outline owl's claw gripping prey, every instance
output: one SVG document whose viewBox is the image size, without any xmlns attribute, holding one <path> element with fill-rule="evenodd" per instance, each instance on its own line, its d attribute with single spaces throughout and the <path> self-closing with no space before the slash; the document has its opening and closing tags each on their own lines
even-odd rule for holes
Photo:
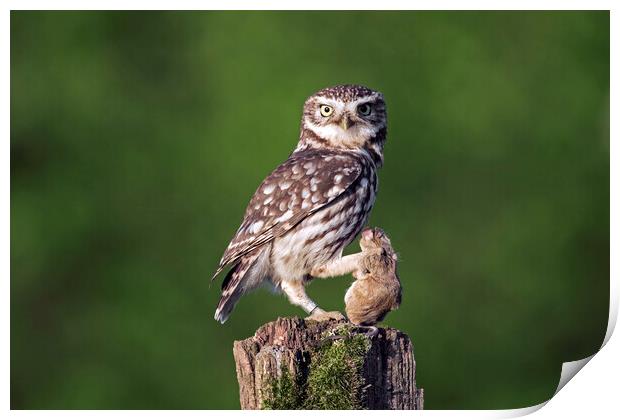
<svg viewBox="0 0 620 420">
<path fill-rule="evenodd" d="M 305 320 L 314 321 L 318 321 L 318 322 L 330 320 L 344 320 L 346 319 L 343 314 L 337 311 L 332 311 L 328 312 L 323 310 L 317 307 L 309 316 L 305 318 Z"/>
</svg>

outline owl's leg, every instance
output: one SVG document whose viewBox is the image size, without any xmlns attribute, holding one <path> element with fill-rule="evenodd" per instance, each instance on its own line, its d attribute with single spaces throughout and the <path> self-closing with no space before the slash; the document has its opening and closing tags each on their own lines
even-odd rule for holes
<svg viewBox="0 0 620 420">
<path fill-rule="evenodd" d="M 299 280 L 282 281 L 280 287 L 287 296 L 289 300 L 292 304 L 300 307 L 310 315 L 306 319 L 321 321 L 329 319 L 344 319 L 344 317 L 341 313 L 336 311 L 332 312 L 327 312 L 318 307 L 316 303 L 310 299 L 306 293 L 304 286 L 303 281 Z"/>
<path fill-rule="evenodd" d="M 281 289 L 285 293 L 292 304 L 300 307 L 309 314 L 316 310 L 320 310 L 317 305 L 306 293 L 304 286 L 303 281 L 299 280 L 283 280 L 280 285 Z"/>
<path fill-rule="evenodd" d="M 359 269 L 362 256 L 361 251 L 360 253 L 348 255 L 332 261 L 316 268 L 311 271 L 311 276 L 318 278 L 326 278 L 339 276 L 354 272 Z"/>
</svg>

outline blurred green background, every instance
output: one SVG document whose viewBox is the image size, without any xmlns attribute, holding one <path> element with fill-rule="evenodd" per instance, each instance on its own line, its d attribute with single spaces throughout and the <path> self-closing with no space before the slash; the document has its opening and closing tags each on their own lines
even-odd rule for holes
<svg viewBox="0 0 620 420">
<path fill-rule="evenodd" d="M 303 100 L 319 88 L 342 83 L 361 83 L 384 92 L 388 106 L 389 131 L 378 199 L 369 223 L 385 228 L 401 256 L 400 272 L 404 287 L 403 306 L 385 321 L 411 335 L 418 365 L 418 384 L 426 389 L 426 409 L 483 409 L 524 407 L 549 399 L 557 386 L 562 362 L 586 357 L 598 349 L 606 331 L 609 293 L 609 12 L 11 12 L 11 407 L 22 408 L 239 408 L 238 393 L 231 342 L 252 335 L 258 326 L 279 316 L 304 315 L 283 298 L 261 290 L 243 299 L 225 326 L 212 320 L 220 289 L 208 282 L 258 183 L 289 154 L 296 144 Z M 315 280 L 308 293 L 327 310 L 343 309 L 343 296 L 350 279 Z"/>
</svg>

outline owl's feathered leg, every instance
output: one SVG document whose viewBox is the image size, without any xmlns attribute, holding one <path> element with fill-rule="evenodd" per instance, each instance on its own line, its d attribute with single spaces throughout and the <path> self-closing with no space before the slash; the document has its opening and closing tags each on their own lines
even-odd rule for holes
<svg viewBox="0 0 620 420">
<path fill-rule="evenodd" d="M 289 300 L 292 304 L 300 307 L 310 315 L 305 319 L 320 321 L 330 319 L 344 319 L 344 317 L 341 313 L 336 311 L 332 312 L 327 312 L 318 307 L 318 306 L 306 293 L 303 281 L 299 280 L 287 280 L 281 282 L 280 286 L 282 290 L 287 296 Z"/>
<path fill-rule="evenodd" d="M 318 278 L 326 278 L 339 276 L 355 272 L 359 269 L 362 252 L 359 253 L 345 256 L 313 269 L 311 272 L 311 276 Z"/>
<path fill-rule="evenodd" d="M 299 280 L 283 280 L 280 286 L 282 290 L 287 296 L 289 300 L 292 304 L 300 307 L 309 314 L 318 309 L 318 305 L 307 295 L 304 286 L 303 281 Z"/>
</svg>

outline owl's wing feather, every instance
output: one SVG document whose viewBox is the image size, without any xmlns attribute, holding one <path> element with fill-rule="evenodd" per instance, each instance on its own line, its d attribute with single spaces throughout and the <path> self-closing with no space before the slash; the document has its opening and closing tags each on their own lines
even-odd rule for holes
<svg viewBox="0 0 620 420">
<path fill-rule="evenodd" d="M 216 310 L 214 318 L 221 323 L 225 322 L 234 308 L 236 303 L 243 293 L 243 287 L 240 287 L 245 276 L 261 253 L 261 250 L 256 250 L 241 257 L 227 274 L 221 286 L 222 294 Z"/>
<path fill-rule="evenodd" d="M 243 221 L 224 253 L 213 279 L 221 272 L 224 267 L 237 261 L 243 256 L 260 246 L 284 234 L 307 217 L 334 201 L 356 181 L 364 169 L 363 164 L 355 154 L 337 153 L 323 150 L 319 151 L 308 150 L 294 153 L 282 164 L 275 169 L 263 182 L 256 191 L 246 210 Z"/>
</svg>

